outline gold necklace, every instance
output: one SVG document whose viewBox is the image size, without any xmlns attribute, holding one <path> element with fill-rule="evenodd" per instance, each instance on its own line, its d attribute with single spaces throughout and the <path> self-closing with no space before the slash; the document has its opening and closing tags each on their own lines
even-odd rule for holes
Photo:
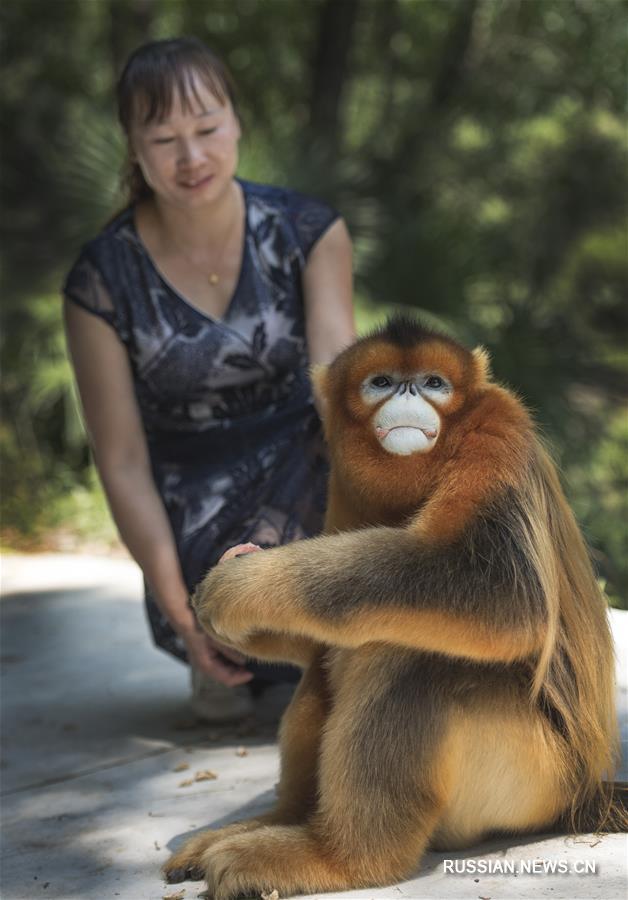
<svg viewBox="0 0 628 900">
<path fill-rule="evenodd" d="M 221 277 L 217 271 L 213 270 L 207 273 L 205 269 L 188 256 L 183 249 L 179 247 L 173 242 L 175 247 L 184 259 L 206 278 L 211 286 L 214 287 L 220 283 Z M 238 201 L 236 213 L 227 231 L 226 237 L 223 243 L 221 250 L 217 258 L 219 259 L 223 257 L 241 213 L 240 204 Z"/>
<path fill-rule="evenodd" d="M 223 258 L 235 227 L 237 224 L 240 211 L 240 205 L 238 202 L 238 207 L 232 223 L 227 232 L 226 238 L 217 259 Z M 220 276 L 218 272 L 214 271 L 211 271 L 207 277 L 210 285 L 214 287 L 220 283 Z"/>
</svg>

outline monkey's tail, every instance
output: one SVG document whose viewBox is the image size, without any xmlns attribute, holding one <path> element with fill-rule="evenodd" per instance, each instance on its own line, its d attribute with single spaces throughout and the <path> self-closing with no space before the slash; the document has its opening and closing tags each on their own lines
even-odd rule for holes
<svg viewBox="0 0 628 900">
<path fill-rule="evenodd" d="M 579 809 L 566 811 L 561 818 L 560 823 L 561 829 L 581 833 L 628 833 L 628 782 L 604 782 L 598 791 Z"/>
</svg>

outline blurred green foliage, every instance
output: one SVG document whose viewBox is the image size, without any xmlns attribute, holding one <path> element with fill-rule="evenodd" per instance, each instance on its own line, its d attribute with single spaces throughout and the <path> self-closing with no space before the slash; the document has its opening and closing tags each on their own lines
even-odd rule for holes
<svg viewBox="0 0 628 900">
<path fill-rule="evenodd" d="M 536 414 L 562 468 L 568 494 L 580 518 L 612 601 L 625 606 L 628 593 L 627 513 L 628 449 L 627 385 L 628 183 L 626 130 L 625 29 L 628 7 L 622 0 L 268 0 L 7 0 L 1 7 L 2 117 L 5 134 L 1 174 L 3 208 L 0 235 L 3 299 L 3 528 L 12 543 L 63 524 L 85 536 L 96 530 L 111 535 L 78 418 L 63 344 L 58 287 L 77 250 L 123 202 L 117 183 L 125 145 L 114 123 L 113 86 L 127 53 L 148 38 L 187 33 L 202 37 L 229 62 L 240 88 L 245 137 L 240 172 L 244 177 L 286 184 L 325 196 L 344 212 L 354 236 L 361 323 L 372 323 L 394 306 L 413 307 L 466 342 L 488 346 L 497 377 L 515 388 Z"/>
</svg>

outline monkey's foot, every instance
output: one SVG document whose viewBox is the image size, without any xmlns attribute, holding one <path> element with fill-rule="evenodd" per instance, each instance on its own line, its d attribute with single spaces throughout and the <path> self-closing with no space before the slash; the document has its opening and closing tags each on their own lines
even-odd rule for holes
<svg viewBox="0 0 628 900">
<path fill-rule="evenodd" d="M 305 826 L 282 826 L 263 826 L 251 832 L 227 838 L 209 848 L 202 857 L 208 886 L 207 895 L 215 900 L 233 900 L 237 897 L 256 897 L 276 890 L 281 898 L 300 893 L 309 893 L 362 886 L 366 883 L 356 874 L 352 877 L 334 861 L 328 858 Z"/>
<path fill-rule="evenodd" d="M 205 866 L 203 860 L 203 854 L 215 844 L 227 838 L 241 834 L 261 826 L 264 822 L 255 819 L 233 824 L 220 829 L 210 830 L 200 833 L 183 844 L 164 865 L 162 869 L 165 880 L 169 883 L 178 883 L 188 880 L 203 880 L 205 873 Z"/>
</svg>

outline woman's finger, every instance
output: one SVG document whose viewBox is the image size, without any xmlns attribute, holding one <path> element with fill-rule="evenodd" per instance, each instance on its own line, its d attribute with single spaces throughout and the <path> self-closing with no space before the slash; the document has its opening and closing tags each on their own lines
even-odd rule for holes
<svg viewBox="0 0 628 900">
<path fill-rule="evenodd" d="M 246 683 L 251 680 L 254 676 L 243 667 L 226 661 L 220 657 L 218 651 L 208 646 L 207 651 L 205 672 L 227 686 L 234 686 Z"/>
<path fill-rule="evenodd" d="M 221 562 L 252 552 L 260 551 L 261 549 L 258 545 L 248 542 L 249 543 L 240 544 L 230 548 L 220 557 L 219 562 Z"/>
<path fill-rule="evenodd" d="M 253 675 L 243 667 L 234 662 L 221 658 L 220 652 L 215 646 L 211 644 L 205 636 L 199 633 L 186 641 L 189 659 L 193 666 L 218 681 L 228 686 L 233 686 L 250 681 Z"/>
<path fill-rule="evenodd" d="M 208 646 L 217 651 L 221 656 L 225 656 L 233 662 L 239 665 L 246 665 L 246 656 L 245 656 L 237 650 L 220 643 L 207 635 L 204 636 Z"/>
</svg>

